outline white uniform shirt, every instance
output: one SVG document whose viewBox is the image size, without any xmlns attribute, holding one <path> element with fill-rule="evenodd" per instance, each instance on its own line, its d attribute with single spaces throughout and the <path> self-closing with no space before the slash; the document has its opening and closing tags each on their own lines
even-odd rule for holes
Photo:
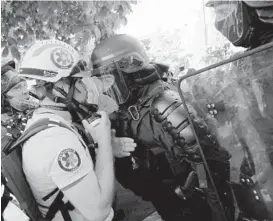
<svg viewBox="0 0 273 221">
<path fill-rule="evenodd" d="M 55 127 L 40 132 L 33 136 L 24 144 L 22 152 L 23 165 L 23 169 L 29 184 L 36 200 L 39 204 L 49 207 L 57 195 L 57 193 L 44 202 L 42 198 L 52 192 L 57 187 L 60 189 L 65 187 L 84 177 L 89 173 L 94 173 L 93 168 L 93 163 L 87 148 L 84 149 L 83 145 L 80 140 L 81 139 L 79 135 L 65 128 Z M 29 121 L 27 127 L 28 127 L 36 121 L 43 118 L 49 118 L 63 122 L 70 126 L 64 119 L 57 115 L 48 113 L 44 113 L 36 115 Z M 76 208 L 69 212 L 73 221 L 87 221 Z M 63 221 L 63 218 L 59 210 L 52 221 Z M 41 207 L 39 207 L 43 215 L 47 214 L 48 209 Z M 106 221 L 110 221 L 113 217 L 113 212 L 112 209 Z M 67 198 L 64 196 L 63 200 L 66 202 Z M 91 200 L 96 201 L 96 199 L 89 199 Z"/>
</svg>

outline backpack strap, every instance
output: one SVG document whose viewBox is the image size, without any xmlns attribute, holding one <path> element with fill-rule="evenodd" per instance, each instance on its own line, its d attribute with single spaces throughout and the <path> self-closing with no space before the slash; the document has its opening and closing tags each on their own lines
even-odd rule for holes
<svg viewBox="0 0 273 221">
<path fill-rule="evenodd" d="M 2 173 L 1 174 L 1 184 L 4 185 L 4 192 L 1 198 L 1 215 L 2 217 L 3 213 L 5 210 L 8 204 L 12 199 L 11 194 L 10 196 L 11 191 L 9 189 L 6 184 L 6 180 Z M 3 220 L 5 219 L 0 219 Z"/>
<path fill-rule="evenodd" d="M 74 132 L 72 129 L 60 121 L 54 120 L 49 118 L 45 118 L 37 121 L 28 128 L 23 133 L 18 139 L 8 150 L 8 152 L 12 152 L 27 140 L 31 137 L 40 132 L 46 129 L 48 129 L 57 126 L 65 128 L 73 132 Z"/>
</svg>

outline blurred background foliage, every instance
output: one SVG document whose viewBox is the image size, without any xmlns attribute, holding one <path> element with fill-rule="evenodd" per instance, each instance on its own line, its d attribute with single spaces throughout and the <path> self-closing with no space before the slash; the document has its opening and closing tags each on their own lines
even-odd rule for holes
<svg viewBox="0 0 273 221">
<path fill-rule="evenodd" d="M 136 1 L 1 1 L 1 36 L 2 58 L 10 54 L 18 61 L 21 59 L 21 55 L 25 48 L 29 47 L 30 44 L 36 40 L 41 40 L 55 38 L 67 42 L 83 54 L 91 49 L 101 40 L 113 35 L 120 27 L 127 24 L 127 17 L 132 11 L 132 5 L 136 4 Z"/>
</svg>

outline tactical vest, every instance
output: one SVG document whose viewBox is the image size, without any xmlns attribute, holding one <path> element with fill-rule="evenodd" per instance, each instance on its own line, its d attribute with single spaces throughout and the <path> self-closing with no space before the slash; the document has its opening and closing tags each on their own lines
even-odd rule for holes
<svg viewBox="0 0 273 221">
<path fill-rule="evenodd" d="M 149 170 L 160 174 L 164 178 L 170 178 L 170 175 L 173 174 L 169 163 L 173 161 L 169 159 L 165 150 L 162 146 L 162 144 L 154 139 L 154 130 L 158 130 L 162 128 L 162 125 L 156 125 L 152 117 L 150 112 L 152 103 L 155 97 L 164 91 L 170 89 L 169 85 L 164 82 L 158 81 L 153 84 L 149 85 L 147 90 L 142 94 L 144 94 L 135 104 L 125 108 L 123 108 L 117 112 L 113 118 L 112 122 L 112 126 L 117 130 L 116 135 L 120 137 L 123 136 L 129 137 L 134 139 L 137 144 L 137 147 L 133 154 L 131 158 L 127 158 L 133 170 L 142 169 Z"/>
</svg>

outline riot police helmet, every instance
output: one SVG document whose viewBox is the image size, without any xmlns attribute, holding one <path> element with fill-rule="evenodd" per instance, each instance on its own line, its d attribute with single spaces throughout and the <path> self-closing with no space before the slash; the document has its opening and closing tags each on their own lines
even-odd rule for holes
<svg viewBox="0 0 273 221">
<path fill-rule="evenodd" d="M 102 41 L 97 45 L 93 51 L 91 56 L 91 60 L 93 67 L 93 75 L 98 76 L 108 74 L 112 74 L 115 78 L 115 84 L 107 91 L 108 95 L 112 97 L 118 104 L 123 104 L 127 101 L 130 96 L 130 87 L 128 82 L 128 78 L 132 77 L 136 73 L 140 71 L 149 66 L 149 59 L 146 53 L 144 48 L 138 40 L 128 35 L 124 34 L 120 34 L 108 38 Z"/>
</svg>

